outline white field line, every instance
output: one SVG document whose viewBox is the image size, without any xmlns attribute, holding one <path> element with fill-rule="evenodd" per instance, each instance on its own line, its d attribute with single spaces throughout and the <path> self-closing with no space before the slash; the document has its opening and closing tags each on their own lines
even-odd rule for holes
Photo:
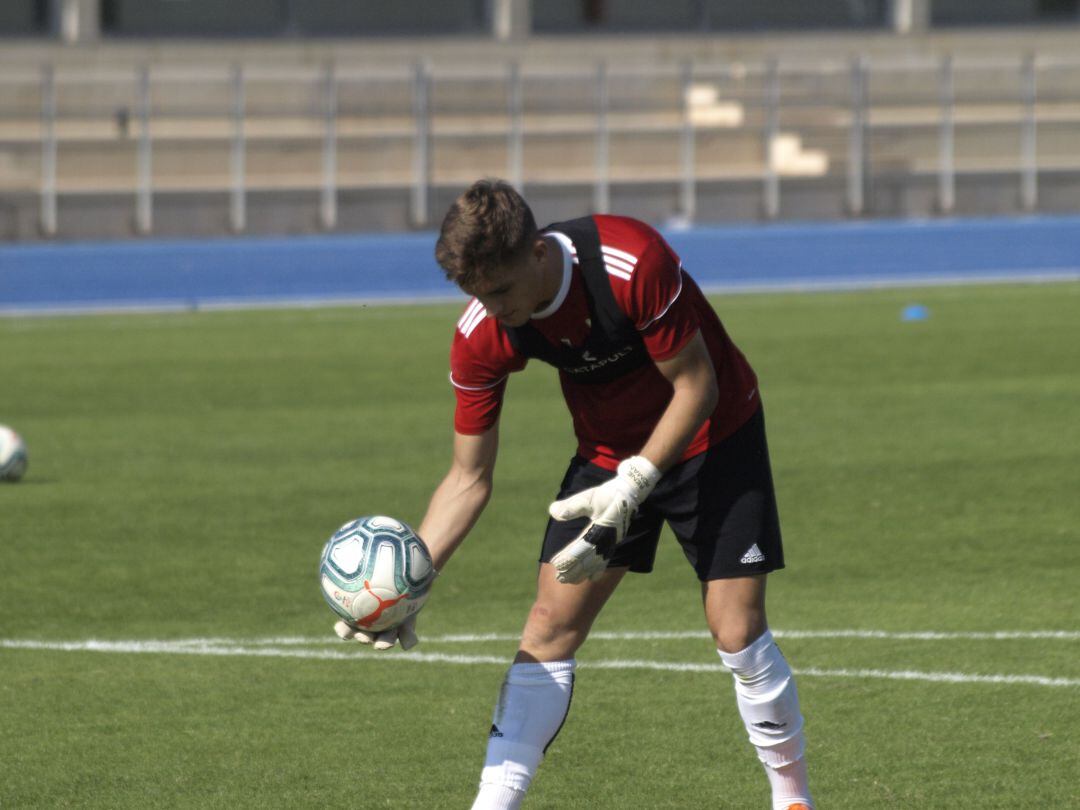
<svg viewBox="0 0 1080 810">
<path fill-rule="evenodd" d="M 1080 641 L 1080 631 L 1051 630 L 1041 631 L 989 631 L 985 632 L 913 631 L 891 631 L 848 629 L 826 630 L 774 630 L 772 635 L 781 639 L 843 639 L 921 641 L 942 641 L 959 640 L 982 641 L 1039 640 Z M 340 643 L 329 631 L 325 636 L 295 636 L 252 638 L 236 638 L 216 637 L 170 640 L 164 643 L 180 646 L 307 646 Z M 709 639 L 709 632 L 702 630 L 686 631 L 665 631 L 591 632 L 588 639 L 600 641 L 632 641 L 698 639 Z M 423 635 L 421 640 L 427 644 L 443 643 L 452 644 L 517 641 L 521 635 L 512 633 Z"/>
<path fill-rule="evenodd" d="M 158 641 L 102 641 L 98 640 L 55 642 L 28 640 L 0 639 L 0 649 L 12 649 L 81 652 L 200 655 L 224 657 L 251 657 L 390 662 L 507 666 L 508 659 L 504 656 L 459 655 L 440 653 L 402 653 L 375 654 L 366 650 L 351 650 L 305 649 L 294 646 L 290 647 L 215 643 L 210 640 Z M 1031 675 L 997 674 L 986 675 L 950 672 L 927 672 L 908 670 L 850 669 L 828 669 L 808 668 L 794 670 L 797 675 L 810 677 L 901 680 L 944 683 L 1011 684 L 1055 687 L 1079 687 L 1080 679 Z M 646 660 L 600 659 L 581 662 L 580 667 L 588 669 L 642 670 L 670 672 L 687 672 L 726 673 L 726 669 L 719 663 L 669 662 Z"/>
<path fill-rule="evenodd" d="M 434 653 L 401 653 L 386 655 L 376 655 L 355 645 L 349 650 L 318 650 L 261 646 L 229 645 L 211 643 L 158 641 L 102 641 L 98 640 L 55 642 L 28 640 L 0 640 L 0 648 L 74 652 L 101 652 L 108 653 L 200 655 L 226 657 L 257 657 L 335 660 L 356 660 L 370 654 L 370 660 L 389 661 L 394 659 L 429 663 L 494 664 L 507 665 L 506 656 L 471 656 Z"/>
<path fill-rule="evenodd" d="M 902 632 L 848 629 L 830 630 L 783 630 L 775 629 L 771 632 L 776 638 L 797 639 L 864 639 L 928 641 L 955 640 L 1080 640 L 1080 631 L 1021 631 L 965 632 L 914 631 Z M 654 640 L 708 638 L 708 631 L 632 631 L 628 632 L 591 632 L 588 639 L 603 640 Z M 465 643 L 489 641 L 513 641 L 520 637 L 515 634 L 450 634 L 436 637 L 424 637 L 425 641 L 449 643 Z"/>
</svg>

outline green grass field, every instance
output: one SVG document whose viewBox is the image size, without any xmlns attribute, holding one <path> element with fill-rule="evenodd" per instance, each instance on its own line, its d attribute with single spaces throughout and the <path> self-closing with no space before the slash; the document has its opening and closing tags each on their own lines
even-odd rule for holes
<svg viewBox="0 0 1080 810">
<path fill-rule="evenodd" d="M 421 644 L 413 654 L 378 654 L 336 641 L 314 574 L 320 546 L 337 525 L 359 514 L 386 513 L 417 522 L 448 462 L 453 396 L 446 378 L 448 347 L 458 307 L 430 306 L 0 320 L 0 421 L 18 428 L 30 445 L 31 467 L 22 484 L 0 486 L 0 808 L 321 807 L 465 808 L 474 794 L 497 690 L 530 601 L 545 508 L 575 446 L 553 372 L 538 365 L 515 377 L 509 389 L 495 497 L 473 534 L 447 568 L 420 618 Z M 716 301 L 724 320 L 759 372 L 764 390 L 789 568 L 770 580 L 770 615 L 799 679 L 818 808 L 1079 808 L 1080 722 L 1080 283 L 794 295 L 743 295 Z M 530 792 L 529 808 L 766 808 L 768 790 L 738 717 L 730 681 L 704 634 L 695 580 L 673 540 L 665 539 L 654 575 L 627 579 L 583 650 L 571 715 Z M 915 300 L 930 308 L 929 320 L 904 323 L 899 312 Z M 89 651 L 88 640 L 131 643 Z"/>
</svg>

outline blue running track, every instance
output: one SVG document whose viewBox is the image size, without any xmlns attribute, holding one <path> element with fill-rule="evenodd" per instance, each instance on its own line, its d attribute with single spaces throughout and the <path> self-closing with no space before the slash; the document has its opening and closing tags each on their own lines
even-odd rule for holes
<svg viewBox="0 0 1080 810">
<path fill-rule="evenodd" d="M 0 247 L 0 315 L 276 306 L 455 299 L 461 296 L 445 281 L 433 258 L 434 233 L 411 234 L 11 245 Z M 1040 281 L 1080 279 L 1080 217 L 1053 217 L 853 223 L 783 224 L 697 228 L 664 232 L 691 273 L 709 291 L 832 289 L 998 281 Z"/>
</svg>

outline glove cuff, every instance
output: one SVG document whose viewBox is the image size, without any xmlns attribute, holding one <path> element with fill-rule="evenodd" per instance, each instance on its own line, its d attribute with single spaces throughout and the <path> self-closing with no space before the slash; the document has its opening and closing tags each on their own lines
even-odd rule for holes
<svg viewBox="0 0 1080 810">
<path fill-rule="evenodd" d="M 639 503 L 648 497 L 662 476 L 661 472 L 653 463 L 643 456 L 633 456 L 622 461 L 617 468 L 617 475 L 630 485 Z"/>
</svg>

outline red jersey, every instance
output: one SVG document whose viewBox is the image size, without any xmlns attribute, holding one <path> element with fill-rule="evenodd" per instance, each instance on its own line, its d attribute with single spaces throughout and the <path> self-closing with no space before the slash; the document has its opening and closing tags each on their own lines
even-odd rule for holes
<svg viewBox="0 0 1080 810">
<path fill-rule="evenodd" d="M 735 432 L 760 407 L 756 375 L 727 334 L 718 317 L 667 242 L 652 227 L 630 218 L 600 215 L 592 217 L 600 236 L 604 264 L 616 303 L 635 326 L 653 362 L 675 357 L 700 330 L 714 365 L 720 393 L 718 404 L 685 450 L 684 461 Z M 560 371 L 562 389 L 579 443 L 578 454 L 598 465 L 614 471 L 620 460 L 640 452 L 672 397 L 672 386 L 653 363 L 648 363 L 608 383 L 579 383 Z M 455 430 L 463 434 L 482 434 L 497 423 L 508 375 L 525 367 L 527 358 L 517 351 L 504 329 L 474 297 L 458 322 L 451 350 L 451 380 L 456 392 Z M 564 272 L 561 289 L 546 310 L 534 314 L 530 324 L 555 346 L 579 347 L 584 345 L 591 328 L 589 302 L 573 244 L 565 234 L 548 230 L 562 248 Z"/>
</svg>

